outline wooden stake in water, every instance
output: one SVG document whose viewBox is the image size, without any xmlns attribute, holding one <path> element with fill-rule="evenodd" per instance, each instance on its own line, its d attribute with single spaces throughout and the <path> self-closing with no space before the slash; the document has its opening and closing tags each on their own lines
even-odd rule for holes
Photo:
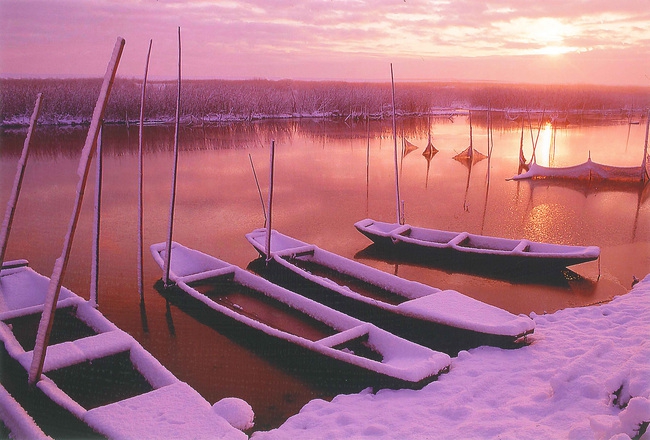
<svg viewBox="0 0 650 440">
<path fill-rule="evenodd" d="M 251 165 L 254 178 L 256 184 L 262 207 L 265 223 L 264 221 L 264 226 L 266 229 L 267 223 L 267 213 L 258 179 L 252 158 L 251 154 L 249 154 L 249 160 Z"/>
<path fill-rule="evenodd" d="M 152 40 L 150 40 L 146 59 L 143 83 L 141 93 L 139 125 L 138 170 L 139 168 L 138 177 L 138 291 L 140 296 L 141 302 L 144 301 L 143 261 L 143 131 L 146 87 L 147 81 L 149 64 L 152 45 Z"/>
<path fill-rule="evenodd" d="M 99 129 L 99 133 L 96 150 L 96 171 L 95 194 L 94 217 L 94 225 L 92 253 L 93 257 L 92 261 L 91 274 L 90 297 L 89 301 L 94 307 L 98 307 L 98 283 L 99 261 L 99 251 L 101 212 L 101 201 L 103 165 L 102 145 L 103 143 L 103 121 Z"/>
<path fill-rule="evenodd" d="M 650 129 L 650 111 L 649 109 L 647 117 L 646 130 L 645 137 L 644 150 L 642 164 L 642 181 L 644 182 L 650 179 L 650 173 L 648 170 L 649 165 L 647 161 L 648 159 L 648 141 Z"/>
<path fill-rule="evenodd" d="M 175 127 L 174 156 L 172 179 L 171 198 L 170 202 L 169 219 L 168 237 L 166 249 L 167 251 L 164 268 L 164 276 L 163 280 L 166 288 L 170 285 L 169 279 L 171 256 L 171 251 L 173 231 L 174 205 L 175 205 L 176 187 L 178 160 L 179 138 L 180 115 L 181 95 L 181 31 L 179 26 L 178 29 L 178 73 L 177 96 L 177 101 Z"/>
<path fill-rule="evenodd" d="M 271 143 L 270 156 L 270 175 L 269 184 L 268 207 L 267 220 L 266 225 L 267 229 L 266 234 L 266 262 L 268 263 L 271 258 L 271 233 L 272 227 L 271 223 L 272 215 L 273 190 L 274 180 L 274 162 L 275 146 L 275 142 L 273 139 Z"/>
<path fill-rule="evenodd" d="M 98 100 L 95 107 L 88 133 L 81 155 L 78 171 L 79 179 L 77 187 L 77 196 L 69 226 L 65 239 L 62 255 L 56 260 L 45 301 L 43 313 L 39 325 L 28 378 L 31 387 L 39 381 L 42 372 L 46 349 L 49 341 L 56 305 L 60 292 L 63 276 L 65 272 L 80 211 L 90 166 L 90 159 L 95 149 L 101 121 L 102 121 L 119 62 L 124 48 L 125 40 L 118 37 L 104 77 Z"/>
<path fill-rule="evenodd" d="M 20 193 L 30 147 L 32 134 L 39 116 L 42 99 L 42 95 L 40 92 L 36 98 L 34 109 L 30 121 L 29 127 L 20 158 L 18 162 L 16 174 L 12 190 L 11 196 L 7 204 L 7 208 L 5 214 L 0 235 L 0 269 L 4 258 L 9 236 L 18 198 Z"/>
<path fill-rule="evenodd" d="M 469 161 L 472 165 L 474 161 L 473 156 L 474 158 L 473 141 L 473 134 L 472 115 L 471 111 L 470 109 L 469 115 L 470 129 L 469 127 L 470 135 L 470 143 L 468 149 L 468 155 Z"/>
<path fill-rule="evenodd" d="M 390 66 L 391 72 L 392 100 L 392 123 L 394 142 L 394 158 L 395 174 L 396 196 L 396 211 L 397 221 L 399 224 L 403 224 L 403 221 L 401 213 L 401 204 L 399 186 L 399 175 L 398 162 L 397 139 L 396 120 L 395 97 L 394 77 L 393 72 L 393 67 L 391 62 Z"/>
</svg>

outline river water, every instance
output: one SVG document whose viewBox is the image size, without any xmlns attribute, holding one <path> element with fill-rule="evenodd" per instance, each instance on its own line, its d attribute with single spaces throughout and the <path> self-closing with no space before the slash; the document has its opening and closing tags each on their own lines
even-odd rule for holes
<svg viewBox="0 0 650 440">
<path fill-rule="evenodd" d="M 173 240 L 244 267 L 258 257 L 243 235 L 265 222 L 251 166 L 252 159 L 266 200 L 271 140 L 276 141 L 276 158 L 273 226 L 279 231 L 391 273 L 444 289 L 453 289 L 516 313 L 550 313 L 559 309 L 598 303 L 629 291 L 634 276 L 641 278 L 650 272 L 650 191 L 637 185 L 607 185 L 592 183 L 517 182 L 506 180 L 517 173 L 522 124 L 497 113 L 494 118 L 492 156 L 469 167 L 452 157 L 469 146 L 470 128 L 468 116 L 398 119 L 398 133 L 419 148 L 398 158 L 406 223 L 425 227 L 557 243 L 601 246 L 601 260 L 576 266 L 561 275 L 530 279 L 520 273 L 505 277 L 480 276 L 469 269 L 461 271 L 420 266 L 414 262 L 384 261 L 369 248 L 370 242 L 355 230 L 353 223 L 366 217 L 393 222 L 396 217 L 392 125 L 390 120 L 338 121 L 305 119 L 238 123 L 205 127 L 183 127 L 181 134 Z M 170 126 L 146 126 L 144 132 L 145 307 L 141 309 L 137 286 L 138 127 L 106 126 L 103 138 L 104 153 L 99 286 L 99 308 L 107 317 L 138 340 L 174 374 L 197 389 L 210 403 L 232 395 L 250 402 L 257 416 L 255 429 L 269 429 L 280 424 L 310 400 L 362 389 L 364 384 L 347 385 L 311 375 L 299 364 L 228 330 L 199 320 L 170 304 L 153 287 L 162 274 L 149 255 L 148 246 L 167 239 L 174 131 Z M 60 255 L 74 202 L 79 157 L 87 127 L 39 127 L 36 131 L 5 259 L 28 259 L 35 271 L 50 276 L 55 259 Z M 533 139 L 537 138 L 536 160 L 542 165 L 569 166 L 591 159 L 609 165 L 638 166 L 642 159 L 646 122 L 574 116 L 567 123 L 539 125 L 524 123 L 524 154 L 530 159 Z M 91 173 L 64 285 L 84 297 L 89 297 L 94 180 Z M 6 206 L 26 130 L 6 129 L 0 132 L 0 202 Z M 473 148 L 483 153 L 489 152 L 485 112 L 472 113 Z M 429 161 L 422 154 L 429 137 L 439 152 Z"/>
</svg>

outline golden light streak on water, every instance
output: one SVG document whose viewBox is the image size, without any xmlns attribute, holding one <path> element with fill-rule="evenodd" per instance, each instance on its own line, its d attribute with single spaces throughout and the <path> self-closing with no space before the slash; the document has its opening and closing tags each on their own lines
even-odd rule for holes
<svg viewBox="0 0 650 440">
<path fill-rule="evenodd" d="M 530 211 L 527 217 L 524 228 L 525 233 L 529 240 L 547 242 L 552 242 L 556 239 L 558 230 L 565 230 L 569 226 L 565 220 L 566 216 L 566 206 L 555 203 L 544 203 L 533 207 Z"/>
<path fill-rule="evenodd" d="M 550 157 L 553 134 L 553 128 L 551 122 L 546 122 L 540 131 L 536 149 L 536 157 L 538 165 L 546 166 L 550 166 Z"/>
</svg>

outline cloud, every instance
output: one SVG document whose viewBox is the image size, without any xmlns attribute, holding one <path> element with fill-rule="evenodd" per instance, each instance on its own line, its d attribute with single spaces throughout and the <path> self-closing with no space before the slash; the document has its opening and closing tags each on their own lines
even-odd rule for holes
<svg viewBox="0 0 650 440">
<path fill-rule="evenodd" d="M 120 71 L 122 75 L 140 76 L 148 40 L 153 39 L 152 75 L 173 76 L 176 53 L 176 27 L 182 26 L 185 75 L 196 77 L 266 77 L 325 78 L 358 80 L 375 79 L 372 73 L 378 61 L 414 65 L 460 59 L 448 66 L 480 64 L 461 61 L 468 58 L 496 60 L 545 54 L 576 54 L 591 52 L 616 56 L 618 50 L 625 61 L 631 49 L 647 55 L 650 38 L 650 13 L 641 1 L 606 1 L 572 2 L 549 0 L 543 2 L 448 0 L 250 0 L 239 1 L 115 0 L 83 1 L 0 0 L 1 74 L 31 74 L 96 75 L 101 73 L 115 37 L 121 35 L 128 41 Z M 412 78 L 427 76 L 422 72 L 411 69 L 407 75 Z M 638 71 L 648 69 L 640 59 L 633 67 Z M 475 79 L 487 79 L 476 73 Z"/>
</svg>

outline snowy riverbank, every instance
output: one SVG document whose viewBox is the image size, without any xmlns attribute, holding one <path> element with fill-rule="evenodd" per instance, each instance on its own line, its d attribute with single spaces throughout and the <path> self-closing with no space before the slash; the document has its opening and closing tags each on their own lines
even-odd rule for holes
<svg viewBox="0 0 650 440">
<path fill-rule="evenodd" d="M 638 436 L 640 424 L 646 429 L 650 417 L 650 274 L 628 293 L 604 305 L 562 310 L 548 315 L 532 315 L 537 325 L 529 346 L 514 350 L 483 347 L 460 353 L 453 361 L 450 372 L 421 390 L 382 390 L 375 394 L 368 391 L 353 395 L 339 395 L 332 402 L 313 400 L 276 430 L 254 433 L 253 439 L 307 438 L 314 439 L 349 438 L 489 438 L 512 439 L 520 438 L 621 439 Z M 650 432 L 640 438 L 650 439 Z"/>
</svg>

